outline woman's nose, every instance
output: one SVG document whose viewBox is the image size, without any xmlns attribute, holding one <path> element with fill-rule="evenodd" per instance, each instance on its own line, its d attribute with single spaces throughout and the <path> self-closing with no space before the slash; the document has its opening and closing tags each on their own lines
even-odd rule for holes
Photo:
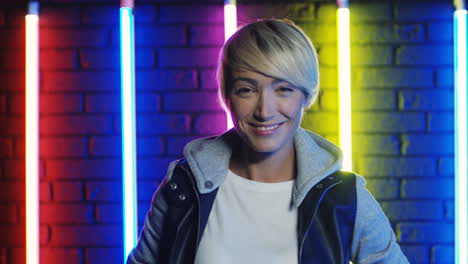
<svg viewBox="0 0 468 264">
<path fill-rule="evenodd" d="M 256 109 L 254 113 L 254 117 L 259 121 L 261 122 L 265 122 L 271 120 L 274 116 L 274 107 L 271 96 L 269 94 L 265 93 L 261 93 L 257 101 Z"/>
</svg>

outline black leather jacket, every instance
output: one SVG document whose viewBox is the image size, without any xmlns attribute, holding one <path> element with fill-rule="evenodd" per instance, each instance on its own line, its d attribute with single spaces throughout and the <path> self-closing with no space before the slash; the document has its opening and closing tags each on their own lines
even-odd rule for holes
<svg viewBox="0 0 468 264">
<path fill-rule="evenodd" d="M 153 197 L 152 207 L 147 216 L 138 244 L 128 257 L 127 264 L 181 264 L 194 263 L 195 255 L 217 193 L 217 189 L 206 194 L 199 193 L 194 177 L 186 161 L 181 161 L 174 169 L 171 177 L 164 179 Z M 337 171 L 320 182 L 310 189 L 298 209 L 298 264 L 315 263 L 339 263 L 348 264 L 351 259 L 351 246 L 356 215 L 357 198 L 356 191 L 356 177 L 353 173 Z"/>
</svg>

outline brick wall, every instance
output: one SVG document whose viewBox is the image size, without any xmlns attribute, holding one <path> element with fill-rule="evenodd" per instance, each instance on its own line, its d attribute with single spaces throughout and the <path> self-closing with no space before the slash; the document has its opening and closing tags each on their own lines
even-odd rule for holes
<svg viewBox="0 0 468 264">
<path fill-rule="evenodd" d="M 436 2 L 351 1 L 352 37 L 353 121 L 354 169 L 366 178 L 368 187 L 384 208 L 403 248 L 412 263 L 453 263 L 453 203 L 453 135 L 452 6 L 449 0 Z M 121 263 L 122 253 L 121 172 L 119 70 L 118 1 L 48 0 L 41 4 L 41 103 L 40 118 L 41 139 L 40 188 L 41 194 L 41 263 Z M 218 51 L 224 41 L 222 2 L 217 0 L 191 1 L 146 1 L 136 2 L 136 37 L 139 221 L 141 225 L 152 195 L 164 175 L 169 161 L 180 157 L 184 144 L 191 139 L 224 132 L 224 115 L 217 102 L 214 75 Z M 24 263 L 24 222 L 24 19 L 26 4 L 18 3 L 0 3 L 0 180 L 0 263 Z M 301 25 L 317 46 L 321 64 L 321 93 L 318 101 L 304 117 L 303 126 L 338 143 L 335 4 L 331 1 L 311 1 L 307 3 L 284 4 L 279 1 L 239 1 L 238 19 L 241 24 L 263 17 L 289 17 Z"/>
</svg>

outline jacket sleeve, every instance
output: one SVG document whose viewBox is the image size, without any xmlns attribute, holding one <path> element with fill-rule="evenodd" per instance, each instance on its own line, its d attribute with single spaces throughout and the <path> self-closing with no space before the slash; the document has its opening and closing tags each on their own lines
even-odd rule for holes
<svg viewBox="0 0 468 264">
<path fill-rule="evenodd" d="M 360 176 L 356 174 L 357 209 L 352 246 L 352 255 L 353 263 L 358 264 L 402 264 L 409 263 L 397 243 L 395 234 L 386 216 L 378 203 L 365 187 L 365 180 Z"/>
<path fill-rule="evenodd" d="M 170 163 L 170 165 L 166 176 L 157 189 L 153 196 L 150 209 L 146 216 L 145 221 L 136 246 L 129 255 L 126 264 L 156 264 L 159 257 L 161 248 L 162 246 L 160 242 L 163 235 L 163 231 L 167 217 L 169 206 L 169 198 L 166 191 L 168 183 L 172 175 L 173 170 L 177 162 Z"/>
<path fill-rule="evenodd" d="M 127 264 L 155 264 L 159 256 L 160 242 L 162 235 L 164 223 L 166 217 L 168 206 L 167 200 L 164 194 L 164 188 L 167 183 L 164 179 L 153 196 L 150 209 L 146 216 L 143 228 L 140 234 L 136 247 L 132 250 L 127 259 Z"/>
</svg>

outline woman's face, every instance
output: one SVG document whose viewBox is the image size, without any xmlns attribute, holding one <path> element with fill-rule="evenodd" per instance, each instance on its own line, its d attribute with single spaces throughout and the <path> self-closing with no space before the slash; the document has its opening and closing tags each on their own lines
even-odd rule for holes
<svg viewBox="0 0 468 264">
<path fill-rule="evenodd" d="M 228 103 L 235 128 L 238 133 L 249 146 L 254 150 L 258 152 L 271 153 L 279 150 L 288 143 L 292 143 L 293 136 L 300 124 L 302 116 L 302 112 L 305 102 L 305 97 L 302 91 L 294 87 L 286 81 L 276 79 L 251 71 L 237 71 L 232 73 L 232 80 L 230 84 L 232 88 L 230 93 Z"/>
</svg>

